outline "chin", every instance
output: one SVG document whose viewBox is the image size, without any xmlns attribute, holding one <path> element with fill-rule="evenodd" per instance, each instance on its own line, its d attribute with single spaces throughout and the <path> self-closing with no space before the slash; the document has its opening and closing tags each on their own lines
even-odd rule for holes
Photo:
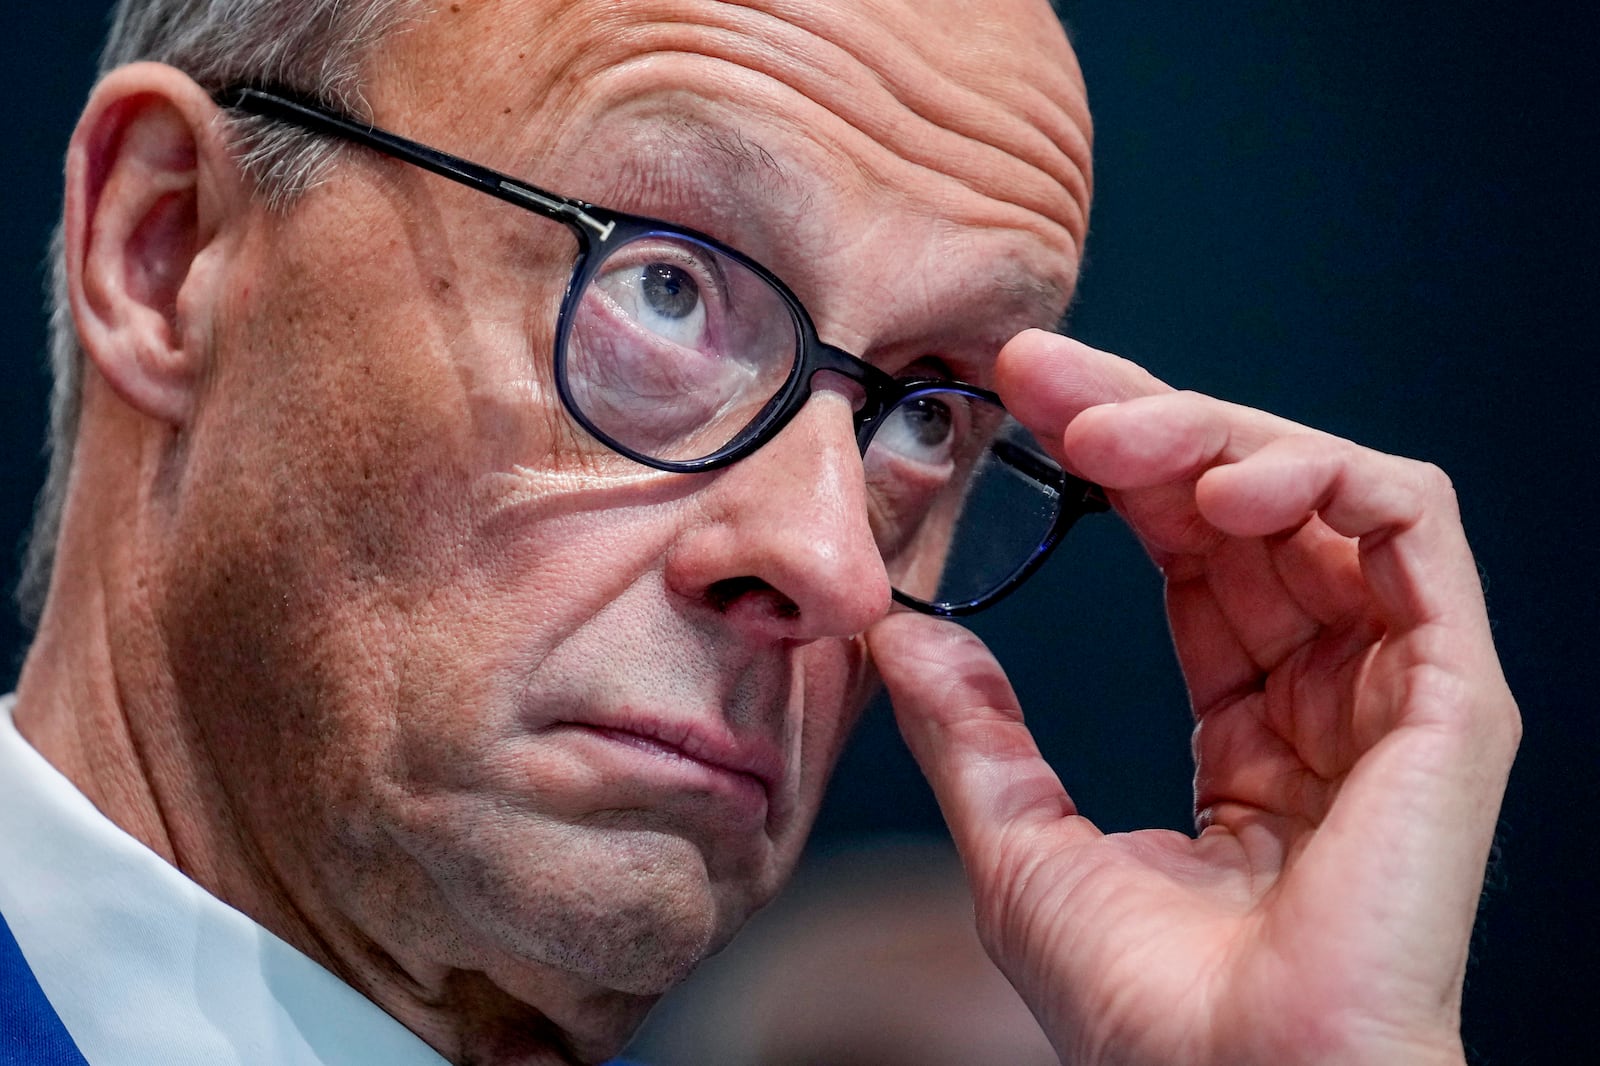
<svg viewBox="0 0 1600 1066">
<path fill-rule="evenodd" d="M 772 892 L 777 877 L 714 879 L 702 852 L 683 837 L 655 830 L 553 828 L 537 842 L 522 838 L 517 849 L 485 849 L 482 835 L 475 837 L 473 852 L 444 855 L 408 847 L 428 870 L 457 926 L 466 926 L 491 954 L 536 969 L 555 970 L 604 989 L 637 996 L 658 996 L 687 977 L 702 960 L 725 944 Z"/>
</svg>

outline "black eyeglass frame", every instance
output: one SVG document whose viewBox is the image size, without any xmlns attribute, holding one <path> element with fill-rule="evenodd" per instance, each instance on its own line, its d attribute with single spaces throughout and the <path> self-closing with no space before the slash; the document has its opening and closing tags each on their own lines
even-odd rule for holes
<svg viewBox="0 0 1600 1066">
<path fill-rule="evenodd" d="M 1005 409 L 995 392 L 952 379 L 898 379 L 850 353 L 822 341 L 808 313 L 792 290 L 767 267 L 718 239 L 677 224 L 614 210 L 548 191 L 495 170 L 348 117 L 285 92 L 239 85 L 212 94 L 222 108 L 275 120 L 361 146 L 428 171 L 567 226 L 578 242 L 578 255 L 562 299 L 554 351 L 557 390 L 568 413 L 605 446 L 647 467 L 678 473 L 713 472 L 749 455 L 779 434 L 808 401 L 816 373 L 834 372 L 859 385 L 865 397 L 853 416 L 858 447 L 864 456 L 885 415 L 903 404 L 934 393 L 957 393 Z M 565 360 L 576 305 L 606 257 L 605 250 L 648 235 L 685 237 L 737 262 L 771 287 L 788 306 L 801 351 L 783 386 L 754 419 L 726 445 L 705 457 L 687 461 L 661 460 L 622 444 L 593 424 L 569 391 Z M 992 446 L 1007 464 L 1058 493 L 1056 517 L 1034 553 L 996 589 L 974 600 L 952 604 L 932 603 L 892 589 L 894 600 L 921 612 L 950 617 L 968 616 L 997 602 L 1031 576 L 1080 517 L 1109 509 L 1102 489 L 1013 444 L 998 441 Z"/>
</svg>

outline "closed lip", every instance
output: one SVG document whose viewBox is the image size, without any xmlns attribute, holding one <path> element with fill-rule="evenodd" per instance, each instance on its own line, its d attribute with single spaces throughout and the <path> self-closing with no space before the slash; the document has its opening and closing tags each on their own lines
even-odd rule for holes
<svg viewBox="0 0 1600 1066">
<path fill-rule="evenodd" d="M 624 710 L 617 713 L 582 717 L 561 724 L 587 730 L 621 743 L 630 743 L 645 749 L 652 748 L 696 762 L 725 773 L 749 777 L 758 782 L 770 801 L 777 793 L 777 784 L 782 775 L 783 761 L 778 746 L 763 739 L 739 737 L 721 726 L 694 720 L 675 720 L 660 716 Z"/>
</svg>

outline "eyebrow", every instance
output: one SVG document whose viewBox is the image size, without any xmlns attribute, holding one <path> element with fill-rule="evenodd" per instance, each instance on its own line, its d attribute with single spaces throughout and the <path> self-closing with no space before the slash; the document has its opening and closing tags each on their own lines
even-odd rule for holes
<svg viewBox="0 0 1600 1066">
<path fill-rule="evenodd" d="M 650 123 L 640 136 L 632 137 L 627 150 L 619 153 L 618 166 L 594 201 L 609 207 L 623 207 L 622 201 L 634 197 L 649 199 L 651 193 L 663 190 L 673 194 L 702 193 L 711 189 L 731 187 L 761 199 L 769 208 L 806 207 L 812 199 L 809 190 L 773 153 L 734 126 L 696 116 L 682 115 Z M 663 165 L 663 157 L 682 154 L 683 166 Z"/>
<path fill-rule="evenodd" d="M 685 117 L 673 123 L 675 128 L 702 145 L 714 155 L 725 158 L 737 174 L 759 174 L 764 172 L 778 179 L 786 186 L 792 185 L 792 178 L 771 152 L 736 129 L 718 124 L 714 124 Z"/>
<path fill-rule="evenodd" d="M 1065 288 L 1052 280 L 1027 273 L 1019 269 L 1008 269 L 997 274 L 995 284 L 998 289 L 1014 299 L 1025 311 L 1025 317 L 1039 328 L 1051 331 L 1060 331 L 1069 316 L 1077 294 L 1076 286 Z"/>
</svg>

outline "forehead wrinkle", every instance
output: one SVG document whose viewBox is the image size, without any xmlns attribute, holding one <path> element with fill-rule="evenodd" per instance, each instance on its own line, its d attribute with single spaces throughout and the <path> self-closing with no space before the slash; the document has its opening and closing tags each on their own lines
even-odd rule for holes
<svg viewBox="0 0 1600 1066">
<path fill-rule="evenodd" d="M 463 5 L 463 14 L 485 17 L 477 30 L 407 34 L 387 71 L 436 129 L 470 128 L 483 103 L 462 84 L 460 55 L 476 43 L 473 82 L 487 88 L 502 83 L 513 93 L 504 111 L 537 117 L 537 137 L 510 139 L 523 170 L 539 181 L 543 155 L 554 147 L 575 158 L 616 112 L 648 107 L 658 131 L 676 117 L 659 103 L 677 95 L 720 128 L 773 130 L 768 152 L 797 186 L 786 198 L 771 196 L 773 171 L 760 161 L 766 147 L 723 137 L 701 143 L 695 132 L 676 135 L 684 151 L 674 165 L 634 151 L 635 168 L 621 174 L 617 157 L 575 164 L 556 191 L 589 197 L 609 188 L 644 198 L 635 207 L 663 206 L 669 219 L 683 189 L 702 206 L 714 175 L 743 173 L 742 196 L 761 187 L 788 246 L 803 229 L 834 246 L 862 235 L 825 225 L 826 212 L 806 211 L 804 199 L 868 194 L 905 203 L 928 221 L 948 228 L 951 251 L 963 249 L 975 229 L 1031 235 L 1010 259 L 1026 299 L 1006 303 L 1040 325 L 1057 325 L 1073 291 L 1087 222 L 1089 130 L 1081 82 L 1062 28 L 1041 2 L 1037 26 L 1006 23 L 1021 8 L 992 13 L 984 5 L 948 18 L 955 0 L 926 0 L 934 12 L 928 32 L 905 32 L 923 8 L 906 6 L 882 19 L 883 0 L 860 0 L 835 13 L 828 4 L 794 0 L 510 0 L 528 19 L 487 18 L 499 5 Z M 700 227 L 742 246 L 744 220 L 734 215 L 741 192 L 731 187 L 720 211 L 697 211 Z M 687 172 L 700 165 L 711 168 L 696 185 Z M 801 144 L 822 149 L 821 156 L 795 152 Z M 982 270 L 986 284 L 1002 271 Z M 859 221 L 870 230 L 877 212 Z M 920 52 L 906 38 L 927 43 Z"/>
<path fill-rule="evenodd" d="M 1054 81 L 1053 95 L 1014 78 L 1007 80 L 984 75 L 987 90 L 1004 90 L 1001 100 L 933 69 L 908 45 L 879 36 L 879 51 L 853 50 L 815 31 L 832 28 L 840 41 L 853 40 L 847 27 L 804 27 L 739 4 L 718 4 L 693 22 L 680 10 L 671 23 L 651 22 L 642 4 L 600 15 L 609 25 L 592 29 L 588 39 L 603 46 L 589 49 L 567 72 L 582 81 L 649 76 L 651 68 L 665 57 L 711 59 L 764 78 L 817 107 L 899 162 L 998 203 L 1024 210 L 1066 230 L 1080 248 L 1086 235 L 1090 187 L 1087 134 L 1078 128 L 1078 119 L 1087 124 L 1079 93 L 1060 64 L 1047 64 L 1035 82 Z M 695 88 L 704 95 L 722 91 L 731 103 L 750 106 L 749 83 L 729 84 L 733 79 L 711 77 Z M 885 175 L 869 165 L 863 172 L 875 182 L 894 187 Z M 993 176 L 999 172 L 1014 178 L 1001 187 Z M 970 57 L 964 66 L 983 65 Z M 851 160 L 860 171 L 864 160 Z"/>
<path fill-rule="evenodd" d="M 994 76 L 1016 62 L 1008 47 L 1016 44 L 1014 32 L 1009 40 L 982 39 L 973 31 L 983 23 L 981 4 L 964 13 L 962 46 L 952 51 L 936 52 L 934 36 L 914 33 L 877 38 L 859 32 L 858 24 L 845 20 L 825 21 L 836 12 L 821 4 L 808 12 L 812 25 L 802 28 L 776 16 L 767 16 L 776 24 L 809 33 L 867 73 L 904 110 L 936 128 L 1034 167 L 1066 188 L 1082 215 L 1092 193 L 1091 128 L 1086 105 L 1063 67 L 1047 62 L 1040 66 L 1033 81 Z M 886 116 L 877 122 L 856 122 L 857 128 L 887 147 L 892 142 L 883 135 L 904 130 L 903 124 Z M 1077 108 L 1065 108 L 1042 89 L 1042 83 L 1053 80 L 1058 97 L 1073 98 Z M 1022 145 L 1003 145 L 994 134 L 1004 129 L 1025 138 Z M 748 0 L 727 1 L 760 17 L 766 14 Z M 802 65 L 814 56 L 803 42 L 793 54 Z M 1084 234 L 1079 227 L 1071 227 L 1081 247 Z M 1006 124 L 1005 118 L 1019 115 L 1025 122 Z M 945 115 L 936 115 L 932 103 L 942 104 Z M 807 94 L 813 101 L 826 106 L 815 94 Z M 973 182 L 967 183 L 974 191 L 985 192 Z M 926 158 L 944 158 L 933 152 Z M 1070 62 L 1070 47 L 1063 57 Z"/>
<path fill-rule="evenodd" d="M 1085 199 L 1088 194 L 1087 179 L 1080 176 L 1075 182 L 1063 185 L 1034 168 L 1053 190 L 1067 192 L 1066 202 L 1047 193 L 1021 194 L 996 187 L 988 177 L 994 169 L 982 164 L 952 170 L 953 158 L 947 147 L 930 144 L 920 150 L 912 144 L 889 144 L 881 135 L 881 126 L 893 126 L 892 121 L 863 123 L 832 108 L 825 99 L 799 90 L 779 77 L 770 80 L 843 121 L 848 128 L 873 145 L 894 156 L 894 164 L 933 178 L 938 184 L 952 184 L 997 204 L 1023 211 L 1066 231 L 1075 246 L 1081 249 L 1087 236 L 1087 201 L 1072 195 L 1072 187 L 1082 188 Z M 894 177 L 868 161 L 851 156 L 839 158 L 867 183 L 898 193 L 914 187 L 919 193 L 932 191 L 927 187 Z M 653 56 L 615 65 L 606 73 L 623 76 L 634 65 L 645 64 L 664 53 L 657 52 Z M 730 58 L 722 60 L 758 76 L 769 77 L 764 69 Z M 960 138 L 991 148 L 1008 159 L 1017 159 L 1004 149 L 973 138 Z M 943 198 L 944 206 L 961 215 L 959 207 L 949 198 Z M 673 53 L 703 59 L 704 51 Z M 815 133 L 814 129 L 795 123 L 797 130 Z"/>
</svg>

